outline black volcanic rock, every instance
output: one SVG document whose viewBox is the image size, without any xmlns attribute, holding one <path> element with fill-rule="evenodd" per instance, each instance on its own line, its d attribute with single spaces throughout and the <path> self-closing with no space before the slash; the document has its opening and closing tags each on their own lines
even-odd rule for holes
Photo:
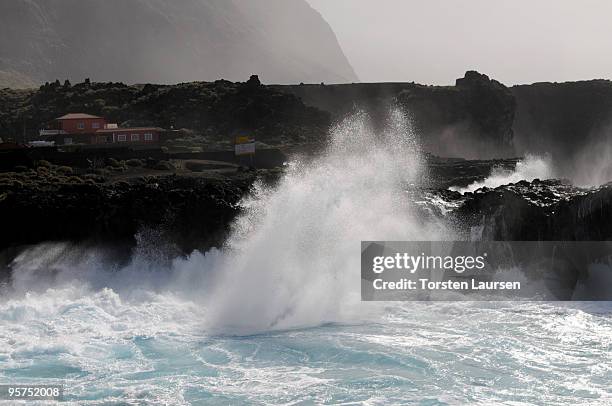
<svg viewBox="0 0 612 406">
<path fill-rule="evenodd" d="M 524 181 L 491 189 L 484 188 L 465 195 L 465 202 L 452 214 L 460 220 L 456 223 L 463 225 L 465 232 L 474 238 L 486 240 L 525 241 L 543 240 L 548 241 L 603 241 L 612 240 L 612 183 L 593 189 L 578 188 L 563 181 L 555 180 L 535 180 L 531 182 Z"/>
<path fill-rule="evenodd" d="M 481 74 L 475 71 L 468 71 L 463 78 L 457 79 L 455 86 L 466 94 L 466 108 L 473 120 L 475 126 L 484 136 L 495 140 L 495 138 L 501 136 L 501 144 L 509 146 L 512 144 L 513 136 L 512 123 L 514 119 L 516 104 L 512 95 L 511 91 L 498 81 L 490 79 L 487 75 Z"/>
<path fill-rule="evenodd" d="M 26 85 L 68 78 L 74 83 L 89 77 L 97 81 L 120 81 L 130 83 L 175 83 L 200 80 L 212 81 L 221 78 L 239 80 L 254 72 L 259 73 L 265 82 L 284 83 L 297 83 L 301 81 L 351 82 L 357 79 L 329 24 L 304 0 L 4 0 L 0 4 L 0 81 L 0 85 Z"/>
<path fill-rule="evenodd" d="M 90 242 L 96 244 L 122 244 L 128 252 L 136 243 L 136 234 L 143 229 L 159 230 L 182 251 L 187 252 L 197 248 L 206 249 L 223 243 L 229 224 L 239 210 L 237 204 L 257 177 L 253 172 L 230 178 L 214 179 L 174 176 L 143 178 L 133 181 L 102 184 L 76 179 L 44 179 L 42 184 L 34 179 L 3 182 L 0 186 L 0 222 L 2 229 L 0 236 L 0 251 L 6 248 L 51 241 Z"/>
<path fill-rule="evenodd" d="M 597 276 L 597 272 L 591 270 L 591 265 L 609 262 L 612 245 L 612 183 L 593 189 L 577 188 L 564 181 L 554 180 L 541 181 L 535 180 L 531 182 L 524 181 L 491 189 L 484 188 L 462 196 L 449 196 L 459 208 L 451 214 L 455 224 L 462 228 L 465 236 L 473 240 L 492 241 L 509 241 L 488 251 L 491 258 L 507 258 L 509 267 L 518 267 L 527 278 L 544 282 L 547 289 L 559 300 L 610 300 L 609 291 L 600 285 L 606 282 Z"/>
</svg>

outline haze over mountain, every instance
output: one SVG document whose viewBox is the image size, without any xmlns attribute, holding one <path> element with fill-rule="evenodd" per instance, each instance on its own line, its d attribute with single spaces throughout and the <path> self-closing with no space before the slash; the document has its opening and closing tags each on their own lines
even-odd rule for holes
<svg viewBox="0 0 612 406">
<path fill-rule="evenodd" d="M 471 0 L 458 1 L 438 0 L 307 0 L 330 24 L 353 67 L 363 82 L 413 81 L 424 84 L 452 85 L 458 73 L 473 70 L 486 73 L 506 85 L 523 84 L 545 81 L 561 82 L 602 78 L 612 78 L 612 54 L 610 50 L 612 2 L 605 0 L 545 0 L 511 1 Z"/>
<path fill-rule="evenodd" d="M 25 86 L 58 79 L 107 81 L 171 83 L 191 81 L 211 81 L 221 78 L 244 81 L 252 74 L 258 74 L 264 83 L 351 82 L 358 80 L 327 22 L 303 0 L 0 0 L 0 85 Z"/>
</svg>

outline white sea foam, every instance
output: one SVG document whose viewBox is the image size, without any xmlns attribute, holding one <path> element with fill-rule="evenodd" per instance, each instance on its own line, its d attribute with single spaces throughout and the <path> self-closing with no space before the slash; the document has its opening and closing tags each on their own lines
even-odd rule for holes
<svg viewBox="0 0 612 406">
<path fill-rule="evenodd" d="M 483 187 L 494 188 L 523 180 L 530 181 L 537 179 L 543 180 L 553 178 L 554 174 L 552 163 L 550 157 L 544 156 L 527 155 L 523 160 L 518 161 L 514 169 L 507 169 L 499 167 L 494 167 L 489 176 L 482 181 L 475 182 L 465 187 L 450 187 L 449 190 L 457 191 L 461 193 L 472 192 Z"/>
</svg>

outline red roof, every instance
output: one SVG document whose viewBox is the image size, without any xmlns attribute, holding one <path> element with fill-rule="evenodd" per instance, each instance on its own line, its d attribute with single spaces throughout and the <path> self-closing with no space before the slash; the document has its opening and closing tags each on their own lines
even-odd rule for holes
<svg viewBox="0 0 612 406">
<path fill-rule="evenodd" d="M 70 113 L 56 119 L 57 120 L 63 120 L 82 119 L 100 119 L 102 118 L 94 115 L 93 115 L 82 113 Z"/>
<path fill-rule="evenodd" d="M 96 133 L 109 133 L 124 132 L 128 133 L 131 131 L 154 131 L 159 132 L 166 131 L 162 128 L 156 127 L 134 127 L 130 128 L 117 128 L 101 129 L 96 131 Z"/>
</svg>

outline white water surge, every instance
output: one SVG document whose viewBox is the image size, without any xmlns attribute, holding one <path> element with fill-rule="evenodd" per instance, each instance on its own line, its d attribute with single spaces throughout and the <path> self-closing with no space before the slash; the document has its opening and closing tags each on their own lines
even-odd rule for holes
<svg viewBox="0 0 612 406">
<path fill-rule="evenodd" d="M 419 218 L 403 190 L 424 176 L 420 155 L 408 121 L 398 111 L 392 111 L 385 131 L 373 132 L 364 113 L 354 115 L 333 129 L 327 154 L 311 161 L 293 162 L 274 189 L 259 185 L 244 203 L 244 214 L 237 219 L 225 248 L 174 259 L 164 251 L 165 241 L 154 232 L 143 232 L 142 241 L 128 266 L 116 266 L 103 250 L 45 243 L 24 252 L 15 262 L 11 282 L 3 288 L 0 309 L 0 383 L 64 383 L 68 404 L 381 404 L 511 404 L 607 404 L 611 400 L 612 362 L 612 321 L 610 305 L 488 304 L 361 303 L 359 299 L 360 240 L 424 240 L 453 239 L 453 233 L 443 224 Z"/>
<path fill-rule="evenodd" d="M 450 187 L 449 190 L 457 191 L 461 193 L 472 192 L 484 187 L 491 188 L 495 188 L 500 186 L 518 182 L 522 180 L 531 181 L 538 179 L 542 180 L 554 178 L 553 166 L 549 156 L 544 156 L 528 155 L 523 159 L 518 161 L 514 169 L 509 169 L 498 167 L 494 167 L 488 177 L 481 181 L 475 182 L 465 187 Z"/>
<path fill-rule="evenodd" d="M 311 162 L 297 162 L 291 165 L 279 185 L 273 189 L 267 189 L 260 185 L 244 205 L 247 213 L 235 223 L 235 231 L 227 245 L 229 254 L 221 266 L 223 270 L 206 306 L 210 311 L 209 324 L 217 327 L 253 330 L 315 325 L 322 322 L 352 320 L 357 312 L 362 319 L 364 310 L 360 304 L 360 280 L 355 273 L 360 267 L 360 240 L 396 240 L 439 239 L 448 234 L 440 224 L 425 223 L 416 218 L 403 192 L 407 184 L 416 182 L 422 174 L 421 158 L 409 123 L 399 111 L 392 111 L 386 129 L 381 133 L 374 133 L 368 126 L 367 117 L 362 113 L 352 116 L 334 129 L 328 154 Z"/>
</svg>

